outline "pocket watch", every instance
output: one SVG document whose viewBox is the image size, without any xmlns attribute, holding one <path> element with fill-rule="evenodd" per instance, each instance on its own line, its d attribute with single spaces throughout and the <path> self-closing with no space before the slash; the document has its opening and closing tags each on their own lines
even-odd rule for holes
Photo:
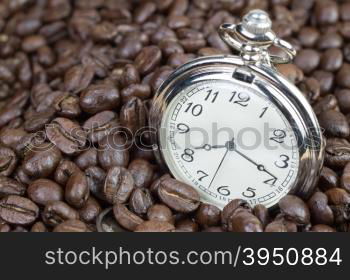
<svg viewBox="0 0 350 280">
<path fill-rule="evenodd" d="M 219 29 L 220 36 L 228 45 L 239 52 L 238 56 L 229 55 L 207 56 L 196 59 L 178 68 L 163 83 L 154 97 L 149 115 L 156 158 L 176 179 L 191 185 L 198 191 L 203 202 L 210 203 L 222 208 L 233 199 L 244 199 L 251 205 L 262 204 L 269 208 L 276 206 L 279 200 L 287 194 L 294 194 L 306 198 L 311 194 L 318 179 L 323 162 L 325 142 L 318 121 L 311 107 L 301 92 L 277 71 L 274 65 L 291 61 L 296 53 L 291 44 L 277 37 L 271 28 L 271 21 L 267 13 L 261 10 L 253 10 L 244 16 L 240 24 L 222 24 Z M 272 46 L 280 49 L 282 55 L 271 55 L 268 49 Z"/>
</svg>

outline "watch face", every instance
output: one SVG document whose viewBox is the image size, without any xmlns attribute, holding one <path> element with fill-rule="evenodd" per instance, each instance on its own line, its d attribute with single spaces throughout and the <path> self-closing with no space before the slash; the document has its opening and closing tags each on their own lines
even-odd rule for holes
<svg viewBox="0 0 350 280">
<path fill-rule="evenodd" d="M 171 101 L 162 118 L 159 135 L 161 152 L 170 171 L 176 178 L 195 187 L 199 192 L 203 200 L 222 208 L 231 200 L 238 198 L 244 199 L 252 205 L 263 204 L 268 207 L 275 205 L 281 198 L 289 192 L 294 185 L 297 177 L 299 165 L 299 149 L 296 137 L 290 124 L 281 111 L 262 93 L 250 87 L 234 81 L 211 80 L 195 84 L 184 89 Z"/>
</svg>

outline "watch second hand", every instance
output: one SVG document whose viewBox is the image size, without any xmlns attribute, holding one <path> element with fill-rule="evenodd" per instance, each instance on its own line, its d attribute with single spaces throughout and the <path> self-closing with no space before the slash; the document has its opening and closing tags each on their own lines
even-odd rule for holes
<svg viewBox="0 0 350 280">
<path fill-rule="evenodd" d="M 208 187 L 208 189 L 210 188 L 220 168 L 224 160 L 230 149 L 229 148 L 229 144 L 225 145 L 227 149 L 217 169 Z M 230 142 L 229 140 L 228 144 Z"/>
</svg>

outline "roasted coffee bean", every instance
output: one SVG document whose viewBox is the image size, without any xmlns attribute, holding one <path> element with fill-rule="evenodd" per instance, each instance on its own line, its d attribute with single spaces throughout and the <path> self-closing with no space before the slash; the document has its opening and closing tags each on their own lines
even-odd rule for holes
<svg viewBox="0 0 350 280">
<path fill-rule="evenodd" d="M 52 121 L 50 125 L 46 127 L 46 134 L 49 140 L 59 148 L 63 153 L 68 154 L 73 154 L 77 152 L 85 145 L 86 141 L 86 137 L 85 133 L 80 126 L 76 123 L 66 118 L 57 118 Z"/>
<path fill-rule="evenodd" d="M 166 222 L 156 221 L 146 221 L 139 225 L 135 228 L 135 232 L 171 232 L 175 231 L 175 229 L 174 225 L 171 224 Z"/>
<path fill-rule="evenodd" d="M 92 167 L 88 167 L 85 171 L 87 182 L 90 192 L 100 199 L 104 200 L 106 199 L 103 193 L 103 188 L 106 176 L 106 174 L 104 170 L 99 167 L 95 166 L 90 166 Z"/>
<path fill-rule="evenodd" d="M 77 165 L 71 161 L 64 159 L 62 160 L 61 160 L 55 171 L 54 175 L 55 181 L 63 186 L 66 185 L 67 182 L 71 175 L 78 171 L 79 171 L 79 169 Z"/>
<path fill-rule="evenodd" d="M 281 199 L 278 204 L 279 204 L 280 210 L 283 215 L 289 220 L 293 222 L 295 222 L 299 224 L 308 224 L 310 221 L 310 214 L 309 210 L 307 206 L 299 197 L 292 195 L 287 195 Z"/>
<path fill-rule="evenodd" d="M 29 185 L 29 186 L 27 190 L 28 197 L 33 201 L 39 205 L 43 205 L 44 206 L 48 204 L 49 202 L 54 201 L 61 201 L 63 198 L 63 191 L 62 187 L 55 183 L 55 182 L 48 179 L 39 179 L 34 181 Z"/>
<path fill-rule="evenodd" d="M 53 146 L 48 143 L 44 143 L 40 145 L 27 152 L 24 158 L 23 163 L 23 171 L 28 175 L 34 178 L 43 178 L 47 177 L 53 173 L 60 161 L 62 156 L 60 150 L 55 146 Z"/>
<path fill-rule="evenodd" d="M 341 50 L 336 48 L 332 48 L 325 51 L 322 55 L 320 63 L 321 68 L 326 71 L 330 71 L 332 72 L 336 71 L 342 66 L 343 60 L 343 55 Z"/>
<path fill-rule="evenodd" d="M 191 212 L 197 209 L 200 203 L 199 195 L 196 190 L 192 187 L 186 184 L 171 178 L 168 179 L 160 180 L 160 184 L 157 192 L 161 201 L 172 209 L 182 213 L 186 213 Z"/>
<path fill-rule="evenodd" d="M 39 130 L 44 129 L 46 124 L 48 124 L 54 117 L 56 112 L 54 108 L 49 108 L 45 111 L 37 112 L 33 113 L 31 117 L 24 122 L 24 129 L 29 132 L 35 132 Z"/>
<path fill-rule="evenodd" d="M 330 205 L 346 205 L 350 203 L 350 194 L 348 193 L 343 189 L 338 188 L 334 188 L 329 190 L 325 193 L 327 195 L 329 202 Z"/>
<path fill-rule="evenodd" d="M 114 166 L 116 167 L 111 167 L 108 171 L 103 187 L 102 193 L 107 202 L 111 204 L 115 204 L 116 202 L 123 203 L 127 202 L 134 188 L 134 180 L 131 174 L 126 168 L 120 167 Z"/>
<path fill-rule="evenodd" d="M 304 76 L 303 73 L 296 65 L 292 64 L 279 64 L 281 65 L 277 65 L 277 68 L 280 73 L 284 76 L 291 82 L 294 84 L 298 84 L 299 82 L 303 80 Z"/>
<path fill-rule="evenodd" d="M 263 226 L 259 220 L 258 218 L 257 218 L 252 214 L 246 211 L 239 211 L 241 212 L 237 213 L 230 218 L 229 223 L 229 230 L 233 232 L 262 232 L 263 230 Z"/>
<path fill-rule="evenodd" d="M 171 210 L 167 206 L 160 204 L 154 204 L 148 208 L 147 215 L 148 220 L 158 221 L 162 222 L 166 222 L 172 224 L 174 224 L 174 218 Z"/>
<path fill-rule="evenodd" d="M 80 210 L 79 208 L 79 215 L 82 220 L 87 223 L 95 223 L 98 216 L 102 210 L 101 206 L 100 205 L 96 199 L 91 196 L 90 196 L 86 202 Z"/>
<path fill-rule="evenodd" d="M 129 164 L 128 169 L 130 172 L 134 180 L 135 186 L 141 188 L 147 188 L 150 186 L 154 173 L 154 169 L 152 165 L 147 161 L 142 159 L 135 159 Z"/>
<path fill-rule="evenodd" d="M 115 109 L 119 106 L 120 101 L 120 97 L 118 89 L 111 85 L 107 84 L 101 84 L 99 85 L 91 85 L 82 92 L 80 96 L 80 106 L 84 112 L 88 113 L 93 114 L 106 110 L 110 110 Z"/>
<path fill-rule="evenodd" d="M 45 227 L 44 223 L 39 221 L 40 222 L 37 222 L 32 226 L 30 231 L 33 232 L 48 232 L 48 230 L 46 226 Z"/>
<path fill-rule="evenodd" d="M 299 32 L 298 34 L 298 38 L 300 42 L 304 47 L 309 48 L 313 47 L 317 41 L 320 35 L 320 33 L 316 28 L 310 27 L 306 26 L 308 27 L 302 27 Z"/>
<path fill-rule="evenodd" d="M 324 94 L 330 91 L 334 85 L 334 82 L 335 78 L 333 73 L 325 71 L 320 70 L 313 72 L 313 77 L 317 79 L 319 82 L 320 86 L 321 94 Z"/>
<path fill-rule="evenodd" d="M 237 213 L 243 211 L 252 212 L 252 210 L 250 206 L 246 201 L 239 199 L 234 199 L 226 205 L 223 209 L 221 213 L 221 222 L 225 228 L 227 228 L 229 224 L 230 219 Z"/>
<path fill-rule="evenodd" d="M 319 192 L 315 192 L 311 198 L 309 199 L 308 204 L 310 211 L 311 215 L 311 219 L 313 223 L 318 224 L 332 225 L 334 221 L 334 217 L 333 213 L 331 209 L 328 205 L 328 200 L 327 196 L 323 193 Z"/>
<path fill-rule="evenodd" d="M 338 102 L 334 95 L 328 94 L 319 100 L 313 107 L 314 111 L 315 111 L 316 115 L 320 115 L 322 113 L 326 111 L 332 110 L 336 110 L 338 107 Z"/>
<path fill-rule="evenodd" d="M 83 65 L 76 65 L 78 66 L 73 66 L 71 69 L 66 72 L 64 79 L 64 86 L 66 91 L 69 91 L 75 93 L 75 94 L 80 92 L 86 89 L 90 84 L 91 83 L 94 76 L 95 72 L 92 66 L 90 65 L 85 66 Z"/>
<path fill-rule="evenodd" d="M 76 208 L 81 208 L 85 204 L 89 197 L 89 188 L 87 182 L 86 174 L 80 171 L 77 171 L 71 175 L 66 185 L 65 192 L 65 198 L 67 202 L 71 205 Z"/>
<path fill-rule="evenodd" d="M 327 32 L 323 34 L 322 33 L 317 43 L 317 48 L 321 50 L 329 49 L 334 48 L 338 48 L 342 46 L 343 44 L 343 37 L 337 32 Z"/>
<path fill-rule="evenodd" d="M 23 51 L 29 53 L 37 51 L 40 47 L 42 47 L 46 45 L 46 41 L 44 37 L 40 35 L 30 35 L 23 39 L 22 43 L 22 47 Z"/>
<path fill-rule="evenodd" d="M 340 187 L 344 189 L 348 192 L 350 192 L 350 163 L 348 163 L 344 168 L 343 173 L 340 179 Z"/>
<path fill-rule="evenodd" d="M 62 201 L 52 201 L 47 204 L 44 209 L 42 213 L 42 216 L 44 223 L 50 226 L 55 226 L 67 220 L 74 219 L 79 219 L 79 213 L 74 209 L 64 202 Z"/>
<path fill-rule="evenodd" d="M 146 123 L 146 110 L 143 103 L 140 99 L 136 97 L 132 97 L 123 105 L 120 111 L 120 123 L 122 128 L 128 130 L 134 135 L 138 130 L 139 129 L 144 127 Z"/>
<path fill-rule="evenodd" d="M 112 134 L 114 135 L 109 135 L 103 138 L 100 142 L 98 154 L 98 160 L 100 165 L 107 171 L 111 167 L 115 166 L 126 167 L 129 162 L 129 153 L 126 140 L 121 137 L 121 136 L 117 134 Z"/>
<path fill-rule="evenodd" d="M 86 224 L 83 222 L 79 220 L 68 220 L 58 225 L 54 228 L 53 232 L 89 232 L 89 230 Z"/>
<path fill-rule="evenodd" d="M 333 228 L 327 225 L 323 225 L 322 224 L 318 225 L 315 225 L 310 228 L 310 231 L 313 232 L 333 232 L 337 231 Z"/>
<path fill-rule="evenodd" d="M 258 205 L 254 206 L 253 211 L 254 215 L 259 219 L 263 226 L 265 228 L 268 223 L 269 223 L 271 219 L 270 217 L 268 208 L 263 205 L 259 204 L 261 205 Z"/>
<path fill-rule="evenodd" d="M 98 113 L 86 120 L 82 127 L 87 134 L 88 139 L 93 143 L 95 143 L 100 141 L 106 136 L 117 131 L 119 124 L 117 116 L 114 112 L 110 111 L 103 111 Z"/>
<path fill-rule="evenodd" d="M 23 196 L 26 191 L 26 187 L 21 183 L 11 178 L 3 176 L 0 176 L 0 197 L 2 198 L 9 195 L 14 195 Z"/>
<path fill-rule="evenodd" d="M 338 85 L 339 86 L 343 87 L 350 88 L 350 64 L 348 64 L 344 63 L 338 72 L 336 76 L 336 81 Z"/>
<path fill-rule="evenodd" d="M 141 80 L 140 81 L 140 76 L 138 71 L 134 65 L 132 64 L 126 64 L 124 68 L 122 74 L 120 83 L 123 88 L 127 87 L 133 84 L 139 84 Z"/>
<path fill-rule="evenodd" d="M 15 153 L 14 152 L 14 151 L 9 148 L 4 147 L 0 147 L 0 176 L 10 176 L 16 167 L 17 162 L 17 158 Z"/>
<path fill-rule="evenodd" d="M 90 148 L 82 153 L 76 158 L 75 163 L 81 170 L 84 170 L 91 166 L 96 166 L 98 163 L 97 154 L 97 150 L 94 148 Z"/>
<path fill-rule="evenodd" d="M 318 186 L 321 190 L 325 191 L 329 189 L 338 187 L 339 181 L 338 175 L 331 169 L 327 167 L 323 167 L 321 172 L 318 184 Z"/>
<path fill-rule="evenodd" d="M 146 2 L 138 7 L 138 10 L 137 8 L 134 15 L 135 21 L 135 22 L 139 24 L 143 23 L 156 11 L 157 7 L 155 3 L 151 2 Z"/>
<path fill-rule="evenodd" d="M 37 205 L 28 199 L 26 198 L 15 195 L 10 195 L 5 197 L 0 200 L 0 218 L 6 222 L 11 224 L 20 225 L 27 225 L 33 223 L 38 217 L 39 213 L 39 209 Z"/>
<path fill-rule="evenodd" d="M 208 227 L 215 226 L 219 225 L 219 223 L 221 219 L 221 213 L 220 209 L 213 205 L 202 203 L 196 212 L 195 217 L 196 222 L 203 227 Z"/>
<path fill-rule="evenodd" d="M 156 46 L 149 46 L 142 49 L 142 50 L 135 59 L 135 66 L 138 70 L 141 75 L 145 75 L 150 73 L 151 72 L 157 67 L 161 60 L 162 56 L 161 50 Z"/>
<path fill-rule="evenodd" d="M 176 222 L 176 232 L 198 232 L 199 230 L 199 225 L 191 219 L 183 219 L 181 220 Z"/>
<path fill-rule="evenodd" d="M 278 220 L 276 221 L 274 221 L 266 225 L 265 232 L 288 232 L 288 230 L 286 226 L 282 221 Z"/>
<path fill-rule="evenodd" d="M 119 225 L 115 219 L 113 215 L 113 209 L 114 208 L 110 207 L 102 211 L 97 218 L 96 225 L 97 231 L 100 232 L 126 232 L 126 230 Z"/>
<path fill-rule="evenodd" d="M 132 193 L 129 200 L 129 204 L 130 210 L 139 215 L 145 215 L 150 207 L 153 205 L 153 200 L 151 194 L 149 190 L 144 188 L 136 188 Z"/>
<path fill-rule="evenodd" d="M 302 49 L 297 55 L 294 61 L 295 64 L 302 70 L 307 74 L 312 72 L 312 71 L 316 69 L 320 62 L 320 54 L 316 51 L 312 49 Z"/>
<path fill-rule="evenodd" d="M 123 104 L 127 104 L 128 101 L 134 97 L 135 97 L 141 100 L 145 100 L 151 96 L 151 89 L 149 85 L 147 84 L 132 84 L 122 90 L 121 93 Z"/>
<path fill-rule="evenodd" d="M 325 131 L 326 135 L 330 136 L 331 137 L 341 137 L 345 138 L 349 136 L 350 134 L 350 128 L 347 120 L 345 116 L 341 113 L 337 111 L 333 110 L 329 110 L 320 114 L 318 118 L 321 126 Z"/>
<path fill-rule="evenodd" d="M 340 108 L 343 113 L 350 113 L 350 90 L 346 89 L 342 89 L 342 90 L 337 91 L 335 95 L 338 101 L 338 104 Z"/>
<path fill-rule="evenodd" d="M 350 160 L 350 143 L 348 142 L 344 139 L 328 139 L 326 147 L 325 157 L 325 161 L 326 165 L 331 167 L 334 168 L 343 168 Z"/>
<path fill-rule="evenodd" d="M 118 203 L 116 203 L 113 208 L 113 210 L 114 216 L 118 223 L 126 229 L 133 231 L 141 224 L 145 221 L 142 219 L 130 211 L 129 211 L 125 205 Z"/>
</svg>

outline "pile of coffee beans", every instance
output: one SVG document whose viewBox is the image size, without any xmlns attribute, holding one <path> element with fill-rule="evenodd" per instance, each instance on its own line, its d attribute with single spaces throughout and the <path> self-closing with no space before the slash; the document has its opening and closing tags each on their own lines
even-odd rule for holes
<svg viewBox="0 0 350 280">
<path fill-rule="evenodd" d="M 0 232 L 85 232 L 98 231 L 221 232 L 225 231 L 240 232 L 321 232 L 350 231 L 350 18 L 350 1 L 330 0 L 151 0 L 140 1 L 110 0 L 1 0 L 0 5 Z M 160 85 L 175 68 L 199 56 L 233 53 L 218 36 L 217 30 L 221 23 L 237 23 L 246 12 L 257 8 L 268 11 L 273 21 L 273 29 L 278 36 L 292 43 L 299 52 L 293 64 L 278 66 L 279 71 L 300 88 L 313 107 L 327 138 L 325 163 L 319 183 L 313 195 L 307 201 L 289 194 L 280 201 L 278 210 L 270 213 L 262 204 L 252 208 L 243 200 L 234 200 L 222 210 L 201 202 L 195 189 L 163 173 L 151 150 L 140 147 L 141 143 L 150 144 L 149 134 L 134 134 L 148 124 L 148 113 L 153 95 Z M 134 136 L 131 142 L 126 135 L 131 132 Z"/>
</svg>

